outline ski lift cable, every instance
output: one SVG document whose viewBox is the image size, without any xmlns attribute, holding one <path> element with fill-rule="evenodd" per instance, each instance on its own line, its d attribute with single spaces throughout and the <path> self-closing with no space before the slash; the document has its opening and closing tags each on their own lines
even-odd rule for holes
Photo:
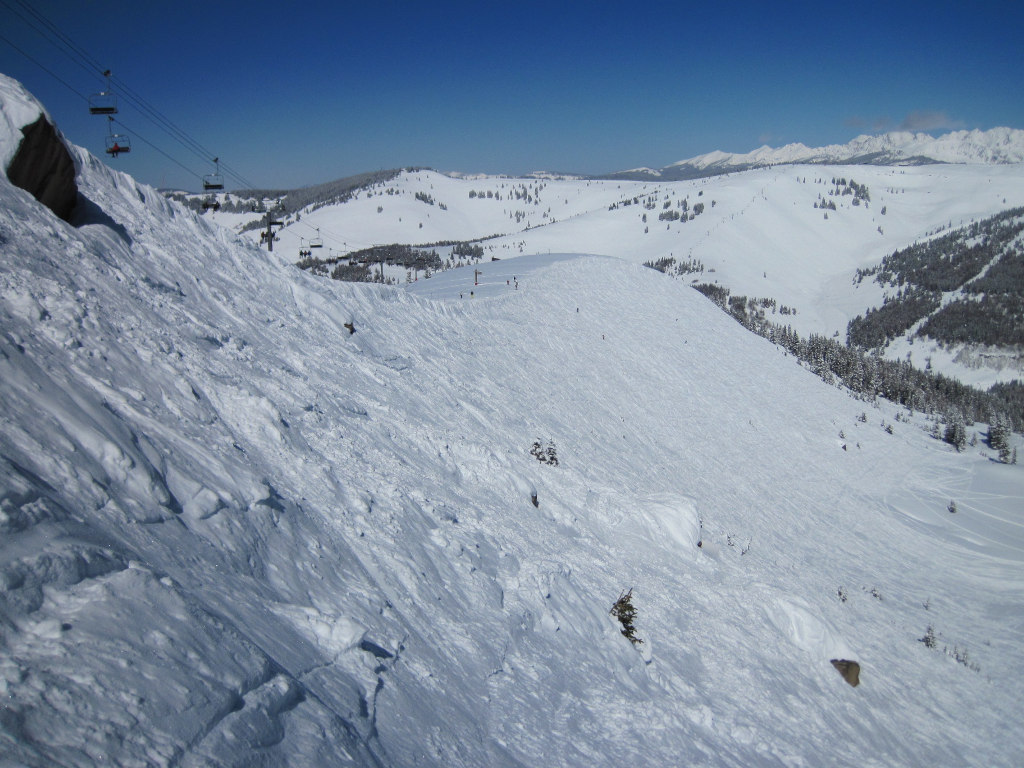
<svg viewBox="0 0 1024 768">
<path fill-rule="evenodd" d="M 0 33 L 0 39 L 31 62 L 48 74 L 84 101 L 89 102 L 87 97 L 54 72 L 11 41 L 5 36 Z M 196 178 L 201 178 L 200 174 L 191 169 L 137 132 L 130 129 L 120 120 L 114 121 L 110 122 L 116 122 L 130 134 L 141 141 Z"/>
<path fill-rule="evenodd" d="M 374 243 L 356 242 L 329 229 L 314 226 L 303 220 L 299 220 L 290 225 L 299 224 L 306 227 L 311 230 L 317 231 L 325 238 L 343 246 L 343 250 L 348 252 L 376 247 L 386 243 Z"/>
<path fill-rule="evenodd" d="M 90 54 L 38 11 L 30 6 L 23 0 L 13 0 L 43 26 L 43 30 L 15 8 L 6 0 L 0 2 L 11 10 L 57 48 L 63 47 L 67 55 L 90 72 L 99 73 L 104 77 L 107 83 L 114 81 L 125 98 L 133 103 L 136 108 L 146 116 L 161 125 L 178 140 L 192 151 L 207 159 L 213 154 L 185 132 L 178 127 L 125 83 L 115 76 L 111 76 Z"/>
<path fill-rule="evenodd" d="M 14 0 L 26 13 L 14 7 L 6 0 L 0 0 L 2 4 L 56 48 L 63 49 L 65 54 L 79 65 L 91 73 L 103 76 L 104 68 L 83 49 L 79 46 L 39 12 L 23 0 Z M 25 13 L 29 14 L 33 18 L 27 18 Z M 39 29 L 41 24 L 45 29 Z"/>
<path fill-rule="evenodd" d="M 119 78 L 113 75 L 112 79 L 117 86 L 119 94 L 145 117 L 159 126 L 173 138 L 198 157 L 207 162 L 215 155 L 209 150 L 172 122 Z"/>
<path fill-rule="evenodd" d="M 73 93 L 81 98 L 83 101 L 88 102 L 88 97 L 81 93 L 77 89 L 47 67 L 0 33 L 0 39 L 31 62 L 55 79 Z"/>
<path fill-rule="evenodd" d="M 305 221 L 300 221 L 294 222 L 303 225 L 311 230 L 315 230 L 321 238 L 325 237 L 337 243 L 346 244 L 346 239 L 340 235 L 328 229 L 321 227 L 315 227 L 309 224 Z"/>
<path fill-rule="evenodd" d="M 128 133 L 132 137 L 141 141 L 196 178 L 201 179 L 202 175 L 194 171 L 153 143 L 147 139 L 141 134 L 125 125 L 121 120 L 112 120 L 111 123 L 116 123 Z"/>
<path fill-rule="evenodd" d="M 0 4 L 8 8 L 39 34 L 89 72 L 103 76 L 108 84 L 112 79 L 118 87 L 118 93 L 148 119 L 156 124 L 187 149 L 206 161 L 213 156 L 212 152 L 177 125 L 128 85 L 115 76 L 111 78 L 106 70 L 83 48 L 24 0 L 13 0 L 33 18 L 28 17 L 6 0 L 0 0 Z M 225 174 L 235 179 L 243 186 L 257 188 L 254 184 L 228 165 L 223 163 Z M 16 49 L 57 79 L 59 78 L 22 51 Z"/>
<path fill-rule="evenodd" d="M 325 239 L 335 244 L 333 245 L 327 244 L 331 248 L 336 248 L 340 251 L 348 252 L 373 247 L 372 245 L 368 244 L 353 243 L 346 238 L 328 229 L 321 227 L 315 227 L 302 220 L 292 223 L 303 225 L 309 229 L 317 232 L 321 240 Z M 317 238 L 299 238 L 312 241 Z"/>
<path fill-rule="evenodd" d="M 113 78 L 117 86 L 119 94 L 146 118 L 160 127 L 185 148 L 208 163 L 214 154 L 177 125 L 128 85 L 115 76 L 111 78 L 109 71 L 104 69 L 89 53 L 42 14 L 23 0 L 12 0 L 26 12 L 23 13 L 6 0 L 0 0 L 0 4 L 12 11 L 41 36 L 85 70 L 104 78 L 107 86 Z M 88 98 L 47 67 L 7 39 L 3 38 L 9 45 L 88 103 Z M 227 163 L 220 163 L 223 174 L 237 181 L 242 188 L 259 189 L 258 185 L 245 177 Z M 147 144 L 181 167 L 187 167 L 138 133 L 133 132 Z M 201 175 L 189 170 L 189 173 L 201 180 Z M 33 17 L 27 19 L 26 13 Z"/>
<path fill-rule="evenodd" d="M 100 64 L 68 36 L 36 10 L 27 5 L 23 0 L 13 0 L 37 21 L 38 25 L 6 0 L 0 0 L 0 4 L 8 8 L 51 44 L 89 72 L 101 74 L 109 83 L 109 72 L 103 69 Z M 198 154 L 206 161 L 212 154 L 147 103 L 125 84 L 118 81 L 119 88 L 126 90 L 125 97 L 145 116 L 163 127 L 177 140 L 192 151 Z M 53 72 L 10 41 L 4 38 L 9 45 L 78 95 L 87 101 L 88 99 Z M 152 115 L 145 115 L 148 110 Z"/>
<path fill-rule="evenodd" d="M 241 188 L 248 189 L 258 189 L 259 187 L 247 179 L 234 169 L 230 164 L 226 163 L 222 159 L 220 166 L 224 174 L 234 179 L 240 183 Z"/>
</svg>

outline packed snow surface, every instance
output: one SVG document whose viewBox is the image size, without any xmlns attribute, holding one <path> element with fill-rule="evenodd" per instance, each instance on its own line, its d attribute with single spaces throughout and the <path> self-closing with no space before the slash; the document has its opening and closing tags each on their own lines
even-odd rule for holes
<svg viewBox="0 0 1024 768">
<path fill-rule="evenodd" d="M 312 277 L 74 149 L 84 203 L 72 227 L 0 177 L 0 764 L 11 765 L 670 766 L 1017 766 L 1024 763 L 1018 720 L 1024 693 L 1024 469 L 994 462 L 982 443 L 962 454 L 928 436 L 923 418 L 828 387 L 779 349 L 747 333 L 688 285 L 588 245 L 442 273 L 404 288 L 348 284 Z M 608 611 L 631 588 L 640 645 L 630 644 Z M 834 658 L 860 662 L 860 686 L 851 688 L 829 663 Z M 30 112 L 17 94 L 5 86 L 3 114 Z"/>
</svg>

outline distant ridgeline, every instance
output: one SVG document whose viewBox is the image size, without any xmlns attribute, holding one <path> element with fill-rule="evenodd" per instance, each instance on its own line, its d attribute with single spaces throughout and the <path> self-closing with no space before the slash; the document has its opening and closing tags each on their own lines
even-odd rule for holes
<svg viewBox="0 0 1024 768">
<path fill-rule="evenodd" d="M 276 200 L 282 209 L 289 212 L 305 211 L 310 212 L 325 206 L 347 202 L 361 189 L 392 180 L 402 173 L 402 168 L 360 174 L 316 185 L 291 190 L 275 189 L 251 189 L 237 190 L 230 194 L 235 198 L 222 201 L 220 211 L 225 212 L 242 213 L 254 211 L 264 212 L 262 204 L 264 200 Z M 198 212 L 203 211 L 203 196 L 174 192 L 169 197 Z M 242 227 L 240 231 L 258 229 L 266 225 L 262 221 L 256 220 Z"/>
<path fill-rule="evenodd" d="M 896 293 L 886 297 L 882 307 L 873 309 L 848 324 L 848 344 L 869 349 L 879 349 L 906 333 L 916 324 L 921 324 L 912 337 L 929 338 L 943 344 L 975 344 L 1005 347 L 1024 346 L 1024 244 L 1019 237 L 1024 228 L 1024 208 L 1015 208 L 934 239 L 899 250 L 884 258 L 879 266 L 857 272 L 856 283 L 871 275 L 881 286 L 896 289 Z"/>
</svg>

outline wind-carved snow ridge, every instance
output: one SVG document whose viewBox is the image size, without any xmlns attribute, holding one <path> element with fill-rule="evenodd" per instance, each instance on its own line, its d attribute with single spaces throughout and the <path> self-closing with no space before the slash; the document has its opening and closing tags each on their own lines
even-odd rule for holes
<svg viewBox="0 0 1024 768">
<path fill-rule="evenodd" d="M 990 460 L 983 443 L 961 454 L 929 436 L 921 417 L 829 387 L 777 347 L 750 334 L 684 282 L 640 266 L 614 222 L 642 226 L 640 204 L 607 210 L 643 186 L 543 180 L 562 199 L 568 230 L 535 227 L 492 243 L 524 254 L 440 273 L 408 287 L 347 284 L 313 276 L 176 204 L 75 148 L 91 219 L 72 227 L 0 178 L 0 753 L 17 765 L 573 766 L 664 765 L 1020 765 L 1016 704 L 1021 700 L 1022 470 Z M 704 193 L 706 219 L 687 223 L 711 249 L 735 216 L 775 216 L 773 190 L 799 183 L 772 170 Z M 433 209 L 428 227 L 488 228 L 502 216 L 500 206 L 476 220 L 453 202 L 471 184 L 497 191 L 510 180 L 457 180 L 422 172 L 457 223 Z M 945 181 L 909 174 L 903 181 L 960 213 L 950 188 L 988 189 L 973 170 Z M 639 645 L 628 640 L 610 608 L 630 588 Z M 858 662 L 861 685 L 852 689 L 829 663 L 834 657 Z M 1016 182 L 1008 170 L 991 184 L 1012 197 Z M 399 201 L 397 194 L 369 200 L 372 211 Z M 414 175 L 392 180 L 412 191 Z"/>
</svg>

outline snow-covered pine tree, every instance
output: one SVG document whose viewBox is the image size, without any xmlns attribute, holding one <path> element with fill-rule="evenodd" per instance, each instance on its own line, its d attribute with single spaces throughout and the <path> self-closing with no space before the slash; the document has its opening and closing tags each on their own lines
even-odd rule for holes
<svg viewBox="0 0 1024 768">
<path fill-rule="evenodd" d="M 966 430 L 966 426 L 963 414 L 959 409 L 953 409 L 947 414 L 946 421 L 946 426 L 944 434 L 944 441 L 954 446 L 958 451 L 962 451 L 966 446 L 967 441 Z"/>
</svg>

